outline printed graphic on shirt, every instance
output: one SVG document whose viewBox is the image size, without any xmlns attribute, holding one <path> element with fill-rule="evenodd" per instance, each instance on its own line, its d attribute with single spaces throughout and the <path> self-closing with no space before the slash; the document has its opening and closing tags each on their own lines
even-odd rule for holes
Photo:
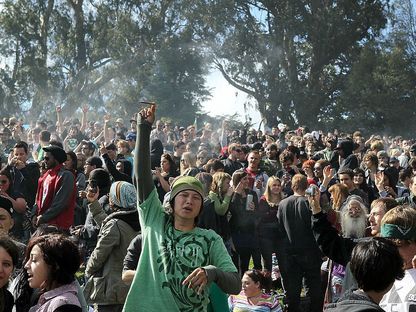
<svg viewBox="0 0 416 312">
<path fill-rule="evenodd" d="M 412 311 L 416 312 L 416 271 L 415 269 L 405 270 L 405 276 L 402 280 L 398 281 L 396 280 L 393 286 L 389 292 L 385 295 L 380 303 L 381 308 L 388 312 L 408 312 Z"/>
<path fill-rule="evenodd" d="M 180 311 L 204 311 L 206 297 L 203 290 L 199 296 L 196 291 L 182 284 L 183 279 L 191 273 L 195 268 L 206 266 L 208 263 L 210 246 L 214 242 L 214 238 L 198 235 L 194 233 L 178 233 L 171 227 L 168 226 L 166 236 L 160 248 L 160 256 L 157 260 L 159 272 L 165 271 L 167 280 L 162 283 L 162 288 L 168 288 L 174 295 L 175 300 L 180 307 L 190 307 L 185 310 Z"/>
</svg>

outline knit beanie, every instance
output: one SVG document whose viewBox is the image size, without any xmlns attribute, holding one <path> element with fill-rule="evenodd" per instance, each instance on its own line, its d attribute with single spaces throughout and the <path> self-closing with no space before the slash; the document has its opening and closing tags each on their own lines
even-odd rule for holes
<svg viewBox="0 0 416 312">
<path fill-rule="evenodd" d="M 135 187 L 130 183 L 123 181 L 117 181 L 112 184 L 110 190 L 109 196 L 112 203 L 122 210 L 132 210 L 136 209 L 137 203 L 137 193 Z"/>
<path fill-rule="evenodd" d="M 201 182 L 197 179 L 195 177 L 189 176 L 184 176 L 177 178 L 177 179 L 173 184 L 171 189 L 170 200 L 173 200 L 178 193 L 185 190 L 191 190 L 197 192 L 201 197 L 203 200 L 204 196 L 203 187 Z"/>
</svg>

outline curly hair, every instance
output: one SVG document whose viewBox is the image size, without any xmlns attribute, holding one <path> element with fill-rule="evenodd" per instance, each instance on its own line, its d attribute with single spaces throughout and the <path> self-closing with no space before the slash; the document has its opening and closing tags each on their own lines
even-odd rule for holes
<svg viewBox="0 0 416 312">
<path fill-rule="evenodd" d="M 50 289 L 53 284 L 62 285 L 69 284 L 75 280 L 75 274 L 80 266 L 81 261 L 78 248 L 70 239 L 63 235 L 57 234 L 50 234 L 33 238 L 29 241 L 26 252 L 26 259 L 29 259 L 30 254 L 34 246 L 38 246 L 42 253 L 44 260 L 50 267 L 49 277 L 46 283 L 46 289 Z"/>
</svg>

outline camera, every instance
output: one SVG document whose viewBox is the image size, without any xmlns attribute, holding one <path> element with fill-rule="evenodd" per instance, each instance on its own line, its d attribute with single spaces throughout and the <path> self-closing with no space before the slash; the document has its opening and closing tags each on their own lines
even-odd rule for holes
<svg viewBox="0 0 416 312">
<path fill-rule="evenodd" d="M 317 187 L 314 185 L 310 185 L 305 192 L 305 195 L 308 196 L 312 196 L 312 197 L 316 195 L 317 193 Z"/>
</svg>

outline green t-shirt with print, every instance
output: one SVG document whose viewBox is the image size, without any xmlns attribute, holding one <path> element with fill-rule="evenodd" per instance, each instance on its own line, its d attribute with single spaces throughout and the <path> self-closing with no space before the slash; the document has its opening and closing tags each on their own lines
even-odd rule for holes
<svg viewBox="0 0 416 312">
<path fill-rule="evenodd" d="M 159 200 L 156 189 L 154 189 L 147 199 L 140 205 L 139 214 L 142 231 L 142 251 L 135 276 L 124 306 L 123 312 L 152 311 L 173 311 L 189 312 L 206 311 L 209 300 L 208 287 L 199 295 L 193 290 L 182 284 L 183 280 L 196 268 L 212 265 L 226 272 L 237 272 L 220 236 L 211 230 L 196 228 L 188 232 L 182 232 L 174 229 L 171 217 L 165 213 L 162 205 Z"/>
</svg>

